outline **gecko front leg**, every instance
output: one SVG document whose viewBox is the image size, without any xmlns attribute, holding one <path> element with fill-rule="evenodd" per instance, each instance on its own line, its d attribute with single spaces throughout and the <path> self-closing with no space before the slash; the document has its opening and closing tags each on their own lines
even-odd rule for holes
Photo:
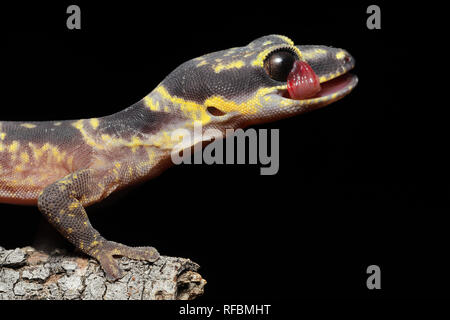
<svg viewBox="0 0 450 320">
<path fill-rule="evenodd" d="M 95 173 L 93 169 L 86 169 L 71 174 L 46 187 L 38 199 L 38 208 L 55 228 L 67 239 L 80 250 L 92 257 L 98 260 L 108 279 L 112 280 L 116 280 L 124 276 L 113 256 L 125 256 L 132 259 L 154 262 L 159 258 L 159 253 L 152 247 L 131 247 L 118 243 L 106 240 L 91 225 L 82 203 L 92 202 L 93 198 L 99 197 L 99 192 L 97 184 L 94 180 Z"/>
</svg>

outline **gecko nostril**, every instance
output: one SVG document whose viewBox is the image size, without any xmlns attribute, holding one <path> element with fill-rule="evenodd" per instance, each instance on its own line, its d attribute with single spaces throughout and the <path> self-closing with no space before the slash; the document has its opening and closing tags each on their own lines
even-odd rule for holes
<svg viewBox="0 0 450 320">
<path fill-rule="evenodd" d="M 208 113 L 214 116 L 222 116 L 226 114 L 226 113 L 220 110 L 215 107 L 209 106 L 210 107 L 206 107 L 208 108 L 206 109 Z"/>
</svg>

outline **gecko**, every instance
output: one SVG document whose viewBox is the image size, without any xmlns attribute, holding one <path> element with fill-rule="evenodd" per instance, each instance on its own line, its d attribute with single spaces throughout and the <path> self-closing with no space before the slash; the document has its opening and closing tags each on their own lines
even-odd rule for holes
<svg viewBox="0 0 450 320">
<path fill-rule="evenodd" d="M 108 197 L 111 193 L 126 187 L 155 177 L 172 165 L 170 153 L 183 137 L 174 138 L 173 133 L 179 129 L 192 131 L 196 123 L 201 125 L 203 131 L 213 128 L 223 132 L 227 129 L 243 128 L 257 124 L 270 122 L 296 115 L 325 106 L 342 98 L 352 91 L 358 83 L 357 75 L 347 72 L 354 68 L 354 58 L 344 49 L 321 45 L 296 45 L 288 37 L 280 35 L 268 35 L 259 38 L 242 47 L 236 47 L 207 54 L 183 63 L 173 71 L 146 96 L 122 111 L 102 117 L 72 120 L 23 122 L 13 121 L 0 121 L 0 202 L 4 203 L 36 206 L 53 227 L 78 249 L 97 260 L 109 280 L 114 281 L 124 276 L 115 258 L 123 256 L 133 259 L 154 262 L 160 257 L 158 251 L 152 247 L 132 247 L 106 239 L 91 225 L 85 208 Z M 191 141 L 195 144 L 203 141 Z"/>
</svg>

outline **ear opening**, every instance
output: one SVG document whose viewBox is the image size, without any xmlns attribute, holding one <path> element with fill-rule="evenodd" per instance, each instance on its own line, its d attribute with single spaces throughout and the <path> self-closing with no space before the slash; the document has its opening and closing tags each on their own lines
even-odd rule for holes
<svg viewBox="0 0 450 320">
<path fill-rule="evenodd" d="M 206 109 L 208 113 L 214 116 L 219 117 L 217 116 L 222 116 L 226 115 L 226 112 L 224 112 L 220 110 L 215 107 L 211 106 L 208 106 L 210 107 L 206 107 L 208 108 Z"/>
</svg>

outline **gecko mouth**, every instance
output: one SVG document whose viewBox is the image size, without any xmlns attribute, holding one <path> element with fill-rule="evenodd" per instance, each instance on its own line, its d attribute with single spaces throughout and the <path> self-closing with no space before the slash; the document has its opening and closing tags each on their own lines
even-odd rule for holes
<svg viewBox="0 0 450 320">
<path fill-rule="evenodd" d="M 321 90 L 312 98 L 316 98 L 330 96 L 334 94 L 338 94 L 349 91 L 354 88 L 358 80 L 356 76 L 350 73 L 346 73 L 335 78 L 325 82 L 321 84 Z"/>
<path fill-rule="evenodd" d="M 358 79 L 356 75 L 349 73 L 345 73 L 330 80 L 320 83 L 320 88 L 314 93 L 308 96 L 299 98 L 291 93 L 289 89 L 283 89 L 278 92 L 284 98 L 292 100 L 333 100 L 337 98 L 347 94 L 355 87 L 358 82 Z"/>
<path fill-rule="evenodd" d="M 355 66 L 353 60 L 348 56 L 346 63 L 340 67 L 338 72 L 332 73 L 319 77 L 308 62 L 300 60 L 295 61 L 286 81 L 286 89 L 280 91 L 283 98 L 294 100 L 318 100 L 322 101 L 327 100 L 332 101 L 344 95 L 352 90 L 357 85 L 357 77 L 354 75 L 347 72 Z"/>
</svg>

